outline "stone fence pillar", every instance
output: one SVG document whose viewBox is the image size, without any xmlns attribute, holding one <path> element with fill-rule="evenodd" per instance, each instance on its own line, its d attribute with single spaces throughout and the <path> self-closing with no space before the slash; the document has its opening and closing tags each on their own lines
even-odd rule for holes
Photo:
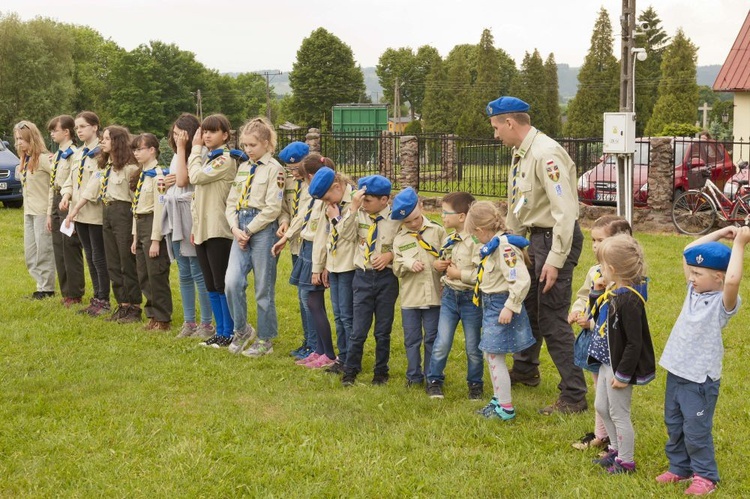
<svg viewBox="0 0 750 499">
<path fill-rule="evenodd" d="M 418 140 L 416 136 L 400 136 L 400 157 L 401 169 L 397 179 L 401 189 L 408 187 L 412 187 L 417 190 L 419 186 L 419 151 Z"/>
<path fill-rule="evenodd" d="M 310 128 L 306 134 L 305 141 L 309 147 L 311 153 L 321 153 L 320 134 L 320 130 L 316 128 Z"/>
<path fill-rule="evenodd" d="M 442 155 L 442 178 L 445 180 L 456 180 L 456 135 L 452 134 L 441 136 L 442 145 L 441 143 Z"/>
<path fill-rule="evenodd" d="M 663 137 L 651 138 L 650 145 L 650 165 L 648 179 L 649 192 L 648 199 L 648 204 L 651 209 L 657 212 L 668 212 L 671 210 L 674 185 L 674 167 L 672 159 L 672 152 L 671 139 Z"/>
<path fill-rule="evenodd" d="M 379 153 L 379 173 L 393 182 L 395 179 L 393 166 L 395 159 L 395 138 L 393 132 L 387 131 L 382 131 L 379 141 L 380 142 Z"/>
</svg>

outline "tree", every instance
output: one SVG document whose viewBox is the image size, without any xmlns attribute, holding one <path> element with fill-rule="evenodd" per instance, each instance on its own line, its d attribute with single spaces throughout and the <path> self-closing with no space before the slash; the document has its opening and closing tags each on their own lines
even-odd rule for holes
<svg viewBox="0 0 750 499">
<path fill-rule="evenodd" d="M 308 37 L 304 39 L 297 53 L 297 57 L 289 76 L 290 86 L 293 92 L 293 110 L 295 119 L 301 124 L 309 126 L 319 126 L 327 119 L 333 105 L 341 103 L 362 102 L 366 101 L 365 92 L 364 77 L 360 68 L 356 66 L 351 48 L 334 35 L 323 28 L 318 28 Z"/>
<path fill-rule="evenodd" d="M 476 63 L 474 73 L 476 77 L 468 94 L 469 100 L 463 107 L 456 129 L 457 134 L 468 137 L 492 137 L 492 129 L 484 111 L 487 103 L 497 98 L 500 87 L 500 63 L 498 54 L 494 44 L 494 39 L 489 29 L 484 29 L 479 44 L 475 47 Z"/>
<path fill-rule="evenodd" d="M 164 113 L 164 104 L 162 100 L 161 84 L 156 80 L 155 76 L 158 72 L 157 63 L 151 56 L 149 49 L 146 45 L 142 45 L 124 54 L 115 62 L 111 75 L 111 97 L 108 107 L 112 115 L 112 119 L 115 123 L 127 127 L 133 132 L 152 132 L 158 136 L 164 133 L 163 119 Z"/>
<path fill-rule="evenodd" d="M 437 61 L 433 65 L 431 70 L 426 79 L 425 88 L 425 98 L 423 103 L 422 126 L 424 132 L 431 133 L 442 133 L 454 131 L 452 111 L 450 103 L 455 99 L 455 93 L 450 87 L 447 66 L 443 61 Z"/>
<path fill-rule="evenodd" d="M 535 126 L 549 135 L 550 123 L 548 99 L 548 88 L 550 84 L 547 80 L 547 72 L 539 52 L 535 49 L 532 55 L 526 52 L 519 71 L 512 84 L 510 94 L 528 103 L 530 107 L 529 113 Z"/>
<path fill-rule="evenodd" d="M 638 136 L 643 135 L 646 124 L 650 118 L 657 99 L 658 86 L 661 78 L 661 63 L 669 38 L 667 34 L 661 26 L 661 21 L 652 6 L 639 14 L 638 21 L 641 26 L 640 30 L 641 34 L 637 34 L 635 38 L 637 46 L 645 49 L 648 57 L 645 61 L 638 61 L 635 68 L 636 86 L 636 132 Z"/>
<path fill-rule="evenodd" d="M 561 134 L 561 115 L 559 99 L 559 94 L 557 70 L 557 65 L 553 53 L 550 53 L 544 64 L 544 68 L 546 75 L 546 92 L 547 117 L 548 119 L 547 128 L 543 130 L 550 136 L 557 137 Z"/>
<path fill-rule="evenodd" d="M 613 37 L 612 28 L 607 11 L 601 7 L 591 38 L 591 45 L 578 76 L 579 84 L 576 96 L 570 102 L 568 106 L 568 120 L 565 127 L 566 135 L 577 137 L 601 137 L 603 128 L 603 113 L 619 110 L 619 65 L 613 53 Z"/>
<path fill-rule="evenodd" d="M 667 124 L 686 124 L 691 125 L 695 122 L 697 115 L 698 87 L 696 79 L 697 48 L 685 35 L 680 28 L 669 46 L 665 51 L 661 66 L 661 79 L 658 89 L 658 97 L 651 116 L 645 130 L 646 135 L 660 135 Z"/>
</svg>

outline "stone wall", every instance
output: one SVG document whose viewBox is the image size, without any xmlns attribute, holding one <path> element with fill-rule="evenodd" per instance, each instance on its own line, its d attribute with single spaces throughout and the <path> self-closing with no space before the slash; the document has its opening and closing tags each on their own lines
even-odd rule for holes
<svg viewBox="0 0 750 499">
<path fill-rule="evenodd" d="M 321 153 L 320 134 L 320 130 L 316 128 L 310 128 L 305 138 L 305 141 L 309 147 L 311 153 Z"/>
<path fill-rule="evenodd" d="M 379 159 L 379 170 L 380 174 L 392 181 L 395 179 L 394 163 L 395 157 L 395 138 L 393 132 L 387 131 L 383 131 L 380 138 Z"/>
<path fill-rule="evenodd" d="M 400 159 L 401 169 L 397 179 L 401 189 L 408 187 L 412 187 L 417 190 L 419 186 L 419 151 L 418 140 L 416 136 L 400 136 Z"/>
</svg>

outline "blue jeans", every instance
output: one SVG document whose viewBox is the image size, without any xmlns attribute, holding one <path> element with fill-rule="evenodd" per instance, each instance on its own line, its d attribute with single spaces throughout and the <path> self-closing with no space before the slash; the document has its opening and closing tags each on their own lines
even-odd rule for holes
<svg viewBox="0 0 750 499">
<path fill-rule="evenodd" d="M 472 384 L 482 384 L 484 367 L 482 354 L 478 347 L 481 338 L 482 314 L 482 308 L 474 305 L 472 301 L 473 290 L 460 291 L 454 290 L 446 286 L 443 290 L 441 302 L 438 331 L 432 351 L 432 355 L 427 374 L 428 381 L 437 381 L 442 384 L 445 379 L 444 371 L 453 342 L 457 326 L 460 320 L 463 327 L 467 360 L 467 383 Z"/>
<path fill-rule="evenodd" d="M 303 332 L 303 344 L 304 346 L 314 350 L 317 345 L 317 335 L 314 324 L 312 322 L 308 302 L 307 292 L 299 287 L 297 287 L 297 291 L 300 308 L 301 321 Z M 292 255 L 292 268 L 295 265 L 298 255 Z"/>
<path fill-rule="evenodd" d="M 337 339 L 338 356 L 340 363 L 345 364 L 347 356 L 347 338 L 352 334 L 353 324 L 353 288 L 352 288 L 355 271 L 338 273 L 329 273 L 330 295 L 334 314 Z"/>
<path fill-rule="evenodd" d="M 344 369 L 347 374 L 357 374 L 361 371 L 364 345 L 375 317 L 374 335 L 376 343 L 374 373 L 378 375 L 387 375 L 390 352 L 390 343 L 395 303 L 398 297 L 399 287 L 398 280 L 390 267 L 380 271 L 356 269 L 352 285 L 354 302 L 353 307 L 354 314 L 352 332 L 348 344 L 347 360 Z"/>
<path fill-rule="evenodd" d="M 440 307 L 435 306 L 424 309 L 406 308 L 401 309 L 404 343 L 407 360 L 407 366 L 406 375 L 407 381 L 419 383 L 424 382 L 424 373 L 422 368 L 421 349 L 424 344 L 424 365 L 429 367 L 434 342 L 437 335 L 440 312 Z"/>
<path fill-rule="evenodd" d="M 248 273 L 253 270 L 255 283 L 255 301 L 257 305 L 257 327 L 258 337 L 262 340 L 269 340 L 278 336 L 278 322 L 275 301 L 275 289 L 277 269 L 277 259 L 271 255 L 271 248 L 276 240 L 277 222 L 273 222 L 259 232 L 252 235 L 246 248 L 242 250 L 235 239 L 232 244 L 225 280 L 225 290 L 230 313 L 234 323 L 235 332 L 241 330 L 247 323 L 247 302 L 246 293 Z M 240 227 L 246 227 L 259 212 L 254 209 L 244 209 L 239 212 Z"/>
<path fill-rule="evenodd" d="M 668 372 L 667 378 L 664 413 L 669 438 L 665 448 L 666 454 L 669 461 L 669 471 L 683 477 L 694 474 L 710 480 L 715 483 L 720 480 L 715 455 L 712 435 L 713 419 L 721 381 L 709 378 L 703 383 L 692 382 Z"/>
<path fill-rule="evenodd" d="M 172 241 L 172 249 L 178 268 L 180 292 L 182 302 L 184 322 L 196 323 L 196 312 L 195 301 L 197 288 L 201 320 L 202 323 L 210 324 L 212 315 L 211 305 L 205 284 L 202 271 L 197 257 L 188 257 L 180 255 L 180 248 L 183 241 Z M 188 241 L 184 244 L 190 244 Z"/>
</svg>

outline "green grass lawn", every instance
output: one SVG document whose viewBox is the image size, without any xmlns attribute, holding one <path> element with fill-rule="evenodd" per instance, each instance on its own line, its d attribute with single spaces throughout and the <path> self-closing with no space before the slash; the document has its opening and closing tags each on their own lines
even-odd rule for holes
<svg viewBox="0 0 750 499">
<path fill-rule="evenodd" d="M 405 388 L 403 339 L 398 314 L 393 334 L 390 383 L 384 387 L 372 387 L 373 339 L 365 350 L 364 371 L 355 387 L 341 388 L 338 377 L 297 367 L 287 355 L 301 339 L 295 288 L 286 283 L 290 268 L 289 253 L 282 254 L 277 291 L 280 334 L 271 356 L 255 360 L 197 346 L 196 340 L 173 338 L 182 315 L 174 266 L 172 275 L 175 303 L 175 331 L 169 334 L 143 331 L 139 325 L 114 325 L 79 315 L 62 307 L 57 299 L 38 302 L 26 298 L 35 289 L 23 263 L 22 210 L 0 210 L 0 249 L 3 255 L 2 304 L 3 342 L 0 373 L 0 497 L 219 497 L 250 496 L 292 497 L 315 496 L 377 497 L 681 497 L 684 486 L 658 486 L 653 479 L 668 465 L 663 451 L 666 435 L 662 419 L 665 372 L 660 368 L 656 382 L 635 389 L 633 414 L 638 472 L 631 476 L 608 476 L 589 462 L 593 454 L 572 449 L 570 443 L 593 427 L 593 408 L 583 415 L 544 417 L 535 411 L 556 398 L 557 375 L 545 349 L 542 353 L 542 385 L 536 388 L 519 387 L 512 392 L 519 417 L 510 423 L 487 421 L 473 413 L 483 405 L 466 399 L 464 348 L 459 334 L 448 364 L 445 400 L 429 400 L 422 390 Z M 723 480 L 718 493 L 726 497 L 750 496 L 747 443 L 750 438 L 750 406 L 743 383 L 749 378 L 747 335 L 750 308 L 746 304 L 726 329 L 724 374 L 714 431 L 718 461 Z M 685 298 L 679 252 L 689 239 L 677 236 L 637 234 L 645 248 L 651 276 L 648 311 L 658 357 Z M 594 260 L 588 243 L 576 274 L 578 285 Z M 750 298 L 748 281 L 742 284 L 741 296 Z M 492 395 L 488 381 L 484 393 Z"/>
</svg>

